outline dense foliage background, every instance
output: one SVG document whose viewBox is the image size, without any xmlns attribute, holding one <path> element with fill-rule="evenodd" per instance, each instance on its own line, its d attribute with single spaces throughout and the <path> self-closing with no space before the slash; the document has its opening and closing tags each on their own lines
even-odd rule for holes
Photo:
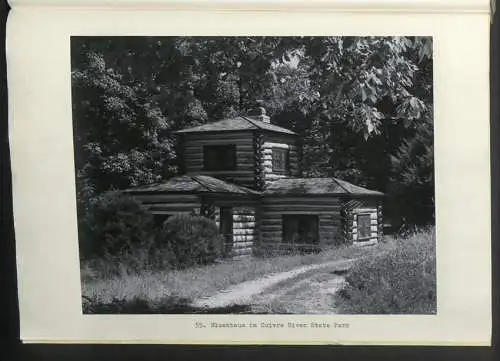
<svg viewBox="0 0 500 361">
<path fill-rule="evenodd" d="M 385 217 L 395 225 L 416 225 L 432 223 L 434 215 L 432 38 L 408 37 L 85 37 L 73 37 L 71 42 L 73 106 L 76 170 L 79 212 L 86 212 L 96 199 L 109 190 L 151 183 L 176 174 L 179 168 L 175 147 L 174 130 L 244 113 L 258 106 L 265 107 L 273 122 L 296 131 L 303 143 L 302 169 L 305 176 L 333 176 L 388 193 Z"/>
</svg>

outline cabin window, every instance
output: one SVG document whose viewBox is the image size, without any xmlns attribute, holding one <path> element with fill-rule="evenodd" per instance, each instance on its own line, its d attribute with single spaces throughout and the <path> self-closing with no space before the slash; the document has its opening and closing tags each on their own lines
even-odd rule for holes
<svg viewBox="0 0 500 361">
<path fill-rule="evenodd" d="M 318 225 L 319 223 L 317 215 L 282 215 L 283 235 L 283 243 L 310 244 L 317 244 L 319 240 L 318 233 Z"/>
<path fill-rule="evenodd" d="M 204 170 L 216 171 L 223 170 L 236 170 L 236 146 L 232 144 L 229 145 L 211 145 L 203 147 L 204 163 Z"/>
<path fill-rule="evenodd" d="M 289 165 L 289 150 L 285 148 L 273 148 L 272 151 L 272 164 L 273 172 L 276 173 L 282 174 L 286 174 L 288 173 Z"/>
<path fill-rule="evenodd" d="M 370 238 L 371 236 L 371 218 L 370 214 L 361 214 L 357 215 L 357 238 L 358 240 Z"/>
</svg>

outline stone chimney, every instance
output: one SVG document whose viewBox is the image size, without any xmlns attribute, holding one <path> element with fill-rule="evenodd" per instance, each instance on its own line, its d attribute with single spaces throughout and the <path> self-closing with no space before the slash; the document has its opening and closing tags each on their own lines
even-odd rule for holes
<svg viewBox="0 0 500 361">
<path fill-rule="evenodd" d="M 270 123 L 270 117 L 267 115 L 264 107 L 259 107 L 249 113 L 249 116 L 254 119 L 267 123 Z"/>
</svg>

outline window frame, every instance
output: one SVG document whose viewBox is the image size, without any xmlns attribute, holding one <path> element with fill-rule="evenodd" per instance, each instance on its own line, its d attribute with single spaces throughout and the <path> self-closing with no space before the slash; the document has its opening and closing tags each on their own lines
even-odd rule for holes
<svg viewBox="0 0 500 361">
<path fill-rule="evenodd" d="M 236 144 L 215 144 L 211 145 L 204 145 L 202 150 L 203 154 L 203 171 L 233 171 L 237 169 L 237 159 Z M 231 163 L 228 167 L 226 162 L 216 161 L 221 158 L 222 158 L 221 154 L 226 154 L 230 149 L 232 160 L 231 158 Z M 215 160 L 210 160 L 209 153 L 209 149 L 215 150 L 215 153 L 219 153 L 214 157 Z M 211 162 L 214 161 L 213 165 Z"/>
<path fill-rule="evenodd" d="M 289 160 L 290 156 L 290 152 L 289 148 L 279 147 L 272 147 L 272 153 L 271 157 L 272 163 L 272 172 L 276 174 L 288 175 L 290 171 L 290 164 Z M 276 158 L 277 160 L 276 154 L 277 154 L 279 153 L 283 154 L 283 158 L 279 160 L 283 161 L 283 167 L 281 168 L 276 167 Z"/>
<path fill-rule="evenodd" d="M 318 214 L 282 214 L 281 220 L 282 222 L 282 243 L 289 244 L 309 244 L 314 245 L 319 244 L 320 225 L 319 224 L 320 219 Z M 296 232 L 299 236 L 298 242 L 286 238 L 288 232 L 285 231 L 288 229 L 289 221 L 297 227 Z M 314 228 L 314 236 L 315 240 L 309 243 L 303 240 L 303 234 L 307 228 L 310 228 L 309 231 Z M 309 227 L 304 227 L 305 222 L 309 224 Z M 314 223 L 314 227 L 310 225 Z M 314 221 L 311 221 L 312 218 Z M 304 220 L 308 219 L 308 221 Z"/>
</svg>

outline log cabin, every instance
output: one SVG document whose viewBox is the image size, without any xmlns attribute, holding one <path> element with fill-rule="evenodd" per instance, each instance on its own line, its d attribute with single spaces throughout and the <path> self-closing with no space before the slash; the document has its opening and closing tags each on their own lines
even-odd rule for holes
<svg viewBox="0 0 500 361">
<path fill-rule="evenodd" d="M 139 200 L 151 211 L 158 222 L 162 222 L 171 215 L 184 212 L 198 214 L 211 218 L 216 222 L 225 239 L 225 254 L 234 259 L 255 255 L 297 250 L 316 251 L 329 246 L 344 243 L 367 245 L 376 243 L 382 238 L 382 201 L 383 193 L 357 186 L 337 178 L 301 178 L 299 163 L 298 135 L 292 131 L 271 123 L 263 108 L 259 108 L 253 115 L 235 117 L 177 131 L 179 151 L 183 166 L 181 175 L 168 179 L 161 183 L 125 190 Z"/>
</svg>

